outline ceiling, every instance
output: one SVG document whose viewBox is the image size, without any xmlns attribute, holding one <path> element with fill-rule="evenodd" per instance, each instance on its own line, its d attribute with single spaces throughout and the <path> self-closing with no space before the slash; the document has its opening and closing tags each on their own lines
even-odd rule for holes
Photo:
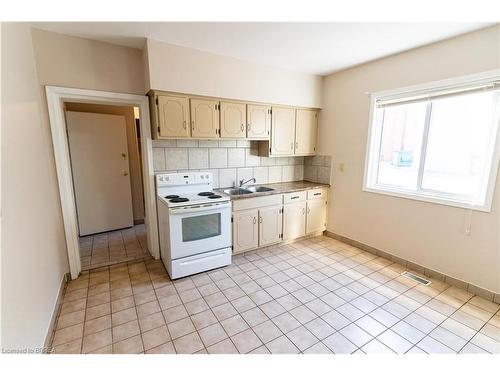
<svg viewBox="0 0 500 375">
<path fill-rule="evenodd" d="M 33 23 L 34 27 L 56 32 L 138 48 L 142 48 L 146 38 L 196 49 L 255 63 L 307 73 L 323 75 L 386 56 L 492 25 L 491 23 L 295 23 L 271 23 L 185 22 L 55 22 Z"/>
</svg>

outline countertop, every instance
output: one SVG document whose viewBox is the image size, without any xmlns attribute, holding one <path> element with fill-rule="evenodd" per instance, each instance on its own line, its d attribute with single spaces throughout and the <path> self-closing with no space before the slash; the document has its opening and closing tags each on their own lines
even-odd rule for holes
<svg viewBox="0 0 500 375">
<path fill-rule="evenodd" d="M 231 200 L 235 200 L 251 198 L 269 195 L 281 194 L 312 189 L 317 188 L 325 187 L 329 188 L 331 186 L 329 184 L 325 184 L 307 181 L 296 181 L 292 182 L 275 183 L 267 184 L 257 184 L 252 186 L 262 186 L 269 187 L 275 190 L 264 192 L 257 192 L 249 194 L 235 195 L 228 195 L 223 192 L 226 188 L 215 189 L 218 193 L 229 196 Z"/>
</svg>

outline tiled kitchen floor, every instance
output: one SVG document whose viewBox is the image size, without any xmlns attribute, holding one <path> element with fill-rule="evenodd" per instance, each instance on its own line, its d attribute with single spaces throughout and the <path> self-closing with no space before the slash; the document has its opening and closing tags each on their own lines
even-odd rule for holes
<svg viewBox="0 0 500 375">
<path fill-rule="evenodd" d="M 403 268 L 386 260 L 324 236 L 320 236 L 290 244 L 235 256 L 231 266 L 171 282 L 161 262 L 153 260 L 131 262 L 85 272 L 76 280 L 70 282 L 66 289 L 53 341 L 56 353 L 320 353 L 500 353 L 500 313 L 498 305 L 436 280 L 429 286 L 423 286 L 399 275 Z"/>
<path fill-rule="evenodd" d="M 83 270 L 86 270 L 133 260 L 149 257 L 145 227 L 144 223 L 130 228 L 92 235 L 80 237 L 79 241 L 80 247 L 80 257 Z"/>
</svg>

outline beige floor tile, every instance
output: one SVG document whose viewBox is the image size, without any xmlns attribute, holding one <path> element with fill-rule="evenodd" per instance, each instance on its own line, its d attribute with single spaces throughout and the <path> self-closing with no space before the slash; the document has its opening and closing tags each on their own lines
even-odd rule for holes
<svg viewBox="0 0 500 375">
<path fill-rule="evenodd" d="M 195 327 L 199 330 L 215 323 L 218 321 L 216 317 L 212 312 L 211 310 L 207 310 L 205 311 L 191 316 L 192 321 Z"/>
<path fill-rule="evenodd" d="M 140 330 L 139 325 L 137 320 L 134 320 L 127 323 L 117 326 L 113 327 L 113 343 L 118 342 L 139 334 Z"/>
<path fill-rule="evenodd" d="M 113 353 L 112 349 L 112 345 L 107 345 L 103 347 L 90 352 L 87 354 L 111 354 Z"/>
<path fill-rule="evenodd" d="M 283 335 L 266 344 L 266 346 L 271 353 L 274 354 L 294 354 L 299 353 L 299 349 L 285 336 Z"/>
<path fill-rule="evenodd" d="M 147 351 L 146 350 L 146 354 L 176 354 L 175 349 L 173 343 L 174 342 L 168 342 L 151 349 Z"/>
<path fill-rule="evenodd" d="M 424 339 L 417 344 L 418 347 L 427 353 L 432 354 L 451 353 L 455 353 L 452 349 L 443 344 L 429 336 L 426 336 Z"/>
<path fill-rule="evenodd" d="M 168 309 L 163 311 L 163 313 L 166 323 L 171 323 L 186 317 L 189 315 L 183 305 L 179 305 Z"/>
<path fill-rule="evenodd" d="M 70 342 L 54 347 L 53 353 L 56 354 L 81 354 L 82 340 L 81 338 Z"/>
<path fill-rule="evenodd" d="M 393 326 L 391 329 L 392 330 L 410 342 L 414 344 L 415 344 L 421 340 L 425 335 L 424 333 L 404 321 L 400 321 L 400 322 Z"/>
<path fill-rule="evenodd" d="M 106 304 L 103 304 L 87 308 L 85 317 L 86 321 L 92 320 L 106 315 L 110 315 L 111 313 L 111 305 L 108 303 L 104 303 Z"/>
<path fill-rule="evenodd" d="M 79 311 L 73 312 L 59 316 L 57 323 L 56 330 L 59 329 L 65 328 L 76 324 L 82 323 L 84 320 L 85 313 L 84 309 Z"/>
<path fill-rule="evenodd" d="M 357 347 L 351 342 L 341 334 L 337 332 L 322 341 L 333 353 L 338 354 L 348 354 L 352 353 L 357 350 Z"/>
<path fill-rule="evenodd" d="M 340 333 L 357 346 L 360 347 L 370 341 L 373 337 L 361 328 L 356 325 L 357 324 L 352 323 L 339 331 Z"/>
<path fill-rule="evenodd" d="M 254 349 L 255 349 L 263 344 L 257 336 L 250 328 L 246 330 L 241 332 L 231 337 L 231 339 L 239 352 L 242 353 L 247 353 Z"/>
<path fill-rule="evenodd" d="M 166 324 L 163 316 L 161 312 L 158 312 L 153 314 L 141 317 L 139 317 L 139 324 L 141 332 L 145 332 L 158 327 L 162 326 Z"/>
<path fill-rule="evenodd" d="M 385 326 L 373 318 L 367 315 L 360 319 L 355 322 L 356 325 L 360 327 L 369 334 L 373 336 L 377 336 L 378 335 L 387 329 Z"/>
<path fill-rule="evenodd" d="M 216 324 L 211 325 L 200 330 L 198 332 L 205 346 L 208 347 L 214 344 L 227 338 L 228 337 L 222 326 L 218 323 L 214 323 Z"/>
<path fill-rule="evenodd" d="M 95 319 L 86 321 L 84 327 L 84 335 L 88 335 L 91 334 L 111 328 L 111 315 L 106 315 Z"/>
<path fill-rule="evenodd" d="M 253 330 L 262 342 L 265 344 L 281 336 L 282 332 L 272 321 L 268 320 L 264 322 L 257 325 L 253 327 Z"/>
<path fill-rule="evenodd" d="M 303 326 L 298 328 L 286 334 L 286 335 L 299 350 L 303 351 L 315 344 L 319 341 L 316 337 Z"/>
<path fill-rule="evenodd" d="M 168 329 L 173 339 L 176 339 L 180 337 L 188 334 L 195 331 L 196 330 L 190 318 L 188 317 L 171 323 L 168 323 Z"/>
<path fill-rule="evenodd" d="M 228 302 L 228 303 L 223 304 L 212 308 L 212 311 L 219 321 L 221 321 L 231 317 L 238 314 L 238 311 L 234 308 L 232 304 Z"/>
<path fill-rule="evenodd" d="M 257 307 L 254 308 L 246 311 L 241 314 L 241 315 L 246 322 L 250 327 L 253 327 L 264 322 L 264 321 L 268 320 L 267 316 Z"/>
<path fill-rule="evenodd" d="M 66 314 L 77 311 L 81 310 L 85 310 L 87 301 L 86 298 L 84 298 L 79 300 L 63 303 L 61 305 L 61 309 L 60 314 Z"/>
<path fill-rule="evenodd" d="M 128 309 L 135 306 L 134 298 L 131 296 L 127 296 L 129 297 L 122 298 L 111 302 L 111 308 L 113 313 L 116 313 L 120 311 Z"/>
<path fill-rule="evenodd" d="M 331 350 L 324 344 L 322 342 L 318 342 L 318 343 L 312 346 L 304 351 L 304 354 L 332 354 Z"/>
<path fill-rule="evenodd" d="M 238 351 L 230 339 L 226 339 L 208 347 L 207 348 L 208 353 L 211 354 L 238 354 Z"/>
<path fill-rule="evenodd" d="M 112 348 L 114 354 L 132 354 L 143 353 L 144 349 L 140 334 L 132 337 L 113 343 L 113 350 Z"/>
<path fill-rule="evenodd" d="M 500 354 L 500 342 L 493 339 L 481 333 L 479 333 L 474 336 L 470 342 L 475 345 L 489 352 L 490 353 L 496 354 Z"/>
<path fill-rule="evenodd" d="M 151 291 L 147 291 L 143 293 L 134 295 L 135 304 L 137 305 L 141 305 L 152 301 L 156 302 L 157 298 L 155 293 L 152 289 Z"/>
<path fill-rule="evenodd" d="M 456 352 L 460 351 L 467 342 L 467 341 L 451 332 L 439 326 L 429 334 L 429 336 L 449 347 Z"/>
<path fill-rule="evenodd" d="M 52 346 L 57 346 L 73 341 L 82 337 L 83 335 L 83 323 L 78 324 L 58 330 L 55 331 L 53 342 Z"/>
<path fill-rule="evenodd" d="M 178 354 L 191 354 L 203 349 L 203 344 L 200 337 L 199 337 L 198 333 L 194 332 L 193 333 L 183 336 L 173 341 L 175 349 Z"/>
<path fill-rule="evenodd" d="M 113 327 L 138 319 L 136 310 L 135 306 L 130 308 L 118 311 L 117 313 L 113 312 L 111 316 L 112 318 L 112 325 Z"/>
<path fill-rule="evenodd" d="M 205 301 L 201 298 L 196 300 L 192 301 L 189 302 L 184 305 L 189 315 L 193 315 L 206 310 L 210 308 L 209 307 Z"/>
<path fill-rule="evenodd" d="M 151 349 L 167 342 L 171 340 L 169 332 L 166 326 L 161 326 L 146 332 L 142 334 L 142 340 L 144 345 L 144 349 L 147 350 Z"/>
<path fill-rule="evenodd" d="M 220 322 L 225 330 L 229 336 L 232 336 L 249 328 L 248 324 L 245 321 L 240 315 L 236 315 L 232 317 L 231 317 Z"/>
<path fill-rule="evenodd" d="M 91 352 L 108 345 L 112 344 L 111 329 L 107 329 L 102 331 L 88 335 L 83 338 L 82 352 L 87 353 Z"/>
</svg>

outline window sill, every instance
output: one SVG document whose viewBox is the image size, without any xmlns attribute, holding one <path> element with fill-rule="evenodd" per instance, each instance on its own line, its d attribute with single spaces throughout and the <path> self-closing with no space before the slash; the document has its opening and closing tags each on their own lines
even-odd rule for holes
<svg viewBox="0 0 500 375">
<path fill-rule="evenodd" d="M 430 203 L 460 208 L 488 213 L 492 212 L 491 211 L 491 202 L 488 202 L 483 205 L 471 205 L 470 203 L 429 195 L 413 193 L 405 191 L 397 190 L 393 190 L 386 188 L 370 187 L 364 186 L 362 191 L 373 193 L 413 200 Z"/>
</svg>

